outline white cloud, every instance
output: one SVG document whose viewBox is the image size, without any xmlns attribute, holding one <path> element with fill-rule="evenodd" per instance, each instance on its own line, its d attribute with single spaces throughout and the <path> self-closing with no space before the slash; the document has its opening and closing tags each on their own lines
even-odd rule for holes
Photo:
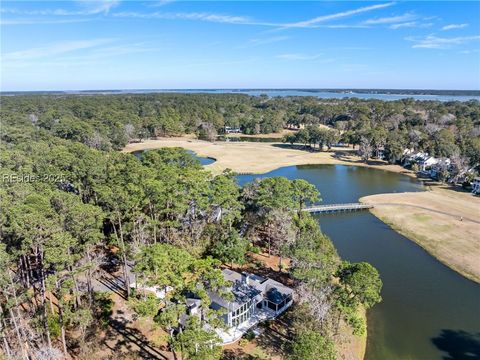
<svg viewBox="0 0 480 360">
<path fill-rule="evenodd" d="M 79 5 L 81 9 L 77 10 L 67 10 L 59 8 L 55 9 L 35 10 L 20 10 L 12 8 L 2 8 L 1 11 L 2 13 L 22 15 L 35 16 L 85 16 L 101 14 L 108 14 L 110 10 L 119 4 L 121 2 L 118 0 L 81 0 L 75 2 Z"/>
<path fill-rule="evenodd" d="M 394 2 L 389 2 L 391 3 L 377 4 L 359 8 L 352 10 L 316 17 L 308 20 L 292 23 L 282 25 L 282 27 L 286 28 L 299 27 L 297 28 L 313 27 L 317 24 L 325 21 L 337 19 L 346 17 L 362 13 L 384 8 L 389 7 L 395 4 Z"/>
<path fill-rule="evenodd" d="M 464 23 L 462 24 L 450 24 L 442 27 L 441 30 L 445 31 L 455 29 L 459 29 L 464 28 L 468 26 L 468 24 Z"/>
<path fill-rule="evenodd" d="M 112 16 L 117 17 L 133 18 L 148 19 L 157 19 L 180 20 L 196 20 L 203 21 L 220 23 L 243 24 L 252 24 L 253 22 L 249 18 L 241 16 L 235 16 L 218 14 L 201 12 L 184 13 L 184 12 L 171 13 L 159 12 L 148 13 L 128 12 L 117 12 L 112 14 Z"/>
<path fill-rule="evenodd" d="M 480 36 L 470 36 L 450 38 L 443 38 L 432 35 L 430 35 L 423 38 L 414 37 L 410 37 L 406 38 L 406 40 L 414 42 L 413 48 L 439 49 L 448 49 L 453 47 L 459 45 L 480 40 Z"/>
<path fill-rule="evenodd" d="M 404 23 L 399 23 L 390 25 L 390 29 L 409 28 L 416 27 L 417 23 L 418 22 L 406 22 Z"/>
<path fill-rule="evenodd" d="M 359 24 L 336 24 L 334 25 L 320 25 L 316 27 L 318 27 L 334 29 L 341 29 L 360 28 L 368 28 L 371 26 Z"/>
<path fill-rule="evenodd" d="M 373 25 L 388 24 L 406 22 L 417 18 L 418 17 L 414 14 L 410 13 L 407 13 L 402 15 L 396 16 L 379 18 L 369 19 L 363 22 L 363 24 L 368 25 Z"/>
<path fill-rule="evenodd" d="M 111 10 L 121 2 L 118 0 L 103 0 L 99 1 L 85 0 L 76 1 L 81 5 L 82 9 L 76 10 L 56 9 L 34 10 L 27 11 L 10 8 L 2 8 L 0 11 L 4 13 L 28 16 L 86 16 L 100 14 L 110 15 L 114 17 L 123 18 L 154 19 L 179 20 L 204 21 L 208 22 L 246 25 L 250 25 L 274 27 L 282 29 L 289 28 L 314 28 L 318 27 L 337 28 L 361 28 L 368 27 L 362 24 L 354 25 L 342 25 L 342 24 L 322 26 L 317 24 L 325 21 L 339 19 L 358 14 L 385 8 L 394 5 L 394 2 L 372 5 L 342 12 L 321 16 L 303 21 L 288 23 L 277 23 L 258 21 L 246 16 L 229 15 L 205 12 L 141 12 L 129 11 L 111 12 Z M 35 23 L 36 19 L 8 19 L 9 24 Z M 175 0 L 160 0 L 151 6 L 162 6 Z"/>
<path fill-rule="evenodd" d="M 84 7 L 86 12 L 90 13 L 88 14 L 108 13 L 109 11 L 120 3 L 120 0 L 77 0 L 77 4 L 78 3 Z"/>
<path fill-rule="evenodd" d="M 75 23 L 91 21 L 91 19 L 57 19 L 53 20 L 33 19 L 4 19 L 0 20 L 0 25 L 32 25 L 55 24 L 60 24 Z"/>
<path fill-rule="evenodd" d="M 414 21 L 412 22 L 407 22 L 403 23 L 393 24 L 388 27 L 391 29 L 410 28 L 427 28 L 432 26 L 434 24 L 432 23 L 421 23 Z"/>
<path fill-rule="evenodd" d="M 111 39 L 94 39 L 92 40 L 87 40 L 65 41 L 39 47 L 7 53 L 2 56 L 4 61 L 9 61 L 28 60 L 35 59 L 68 53 L 73 51 L 91 48 L 111 42 Z"/>
<path fill-rule="evenodd" d="M 144 43 L 133 43 L 114 45 L 112 39 L 99 39 L 95 40 L 86 40 L 74 41 L 51 44 L 41 47 L 8 53 L 3 56 L 2 67 L 14 68 L 59 66 L 60 67 L 69 67 L 86 66 L 111 62 L 111 60 L 105 61 L 110 58 L 117 58 L 123 55 L 158 51 L 159 48 L 149 47 Z M 81 52 L 76 50 L 82 50 Z"/>
</svg>

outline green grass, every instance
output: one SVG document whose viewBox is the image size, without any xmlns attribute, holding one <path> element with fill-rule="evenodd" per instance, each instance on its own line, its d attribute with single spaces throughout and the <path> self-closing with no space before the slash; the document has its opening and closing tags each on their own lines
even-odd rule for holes
<svg viewBox="0 0 480 360">
<path fill-rule="evenodd" d="M 428 215 L 424 214 L 422 214 L 416 213 L 418 214 L 413 214 L 414 219 L 421 222 L 427 222 L 433 219 L 432 218 L 432 217 Z"/>
</svg>

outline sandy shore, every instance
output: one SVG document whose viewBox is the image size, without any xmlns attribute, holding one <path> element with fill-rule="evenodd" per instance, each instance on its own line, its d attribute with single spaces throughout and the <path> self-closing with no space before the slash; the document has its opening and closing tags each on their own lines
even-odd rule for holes
<svg viewBox="0 0 480 360">
<path fill-rule="evenodd" d="M 181 147 L 193 151 L 200 156 L 216 159 L 215 163 L 206 166 L 212 173 L 217 174 L 228 168 L 238 173 L 265 173 L 285 166 L 315 164 L 335 164 L 364 166 L 411 175 L 411 172 L 397 165 L 389 165 L 381 161 L 377 161 L 366 164 L 356 155 L 354 150 L 350 148 L 334 148 L 328 152 L 311 152 L 299 149 L 295 149 L 286 144 L 278 143 L 236 142 L 218 142 L 214 143 L 188 138 L 164 138 L 156 140 L 149 140 L 139 143 L 128 144 L 122 151 L 130 152 L 148 149 L 155 149 L 165 147 Z"/>
<path fill-rule="evenodd" d="M 443 263 L 464 276 L 480 284 L 480 198 L 465 192 L 456 191 L 436 186 L 431 191 L 411 193 L 393 194 L 383 194 L 368 196 L 360 199 L 360 201 L 376 205 L 372 213 L 396 230 L 421 246 L 433 256 Z"/>
</svg>

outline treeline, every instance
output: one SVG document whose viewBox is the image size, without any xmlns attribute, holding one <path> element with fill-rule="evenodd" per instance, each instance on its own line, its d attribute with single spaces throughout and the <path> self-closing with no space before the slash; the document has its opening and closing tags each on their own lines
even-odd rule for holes
<svg viewBox="0 0 480 360">
<path fill-rule="evenodd" d="M 353 264 L 341 262 L 330 240 L 322 234 L 316 221 L 306 212 L 298 211 L 308 203 L 317 201 L 320 195 L 314 186 L 302 180 L 290 181 L 284 178 L 274 178 L 257 181 L 240 188 L 230 171 L 214 177 L 183 149 L 166 149 L 146 152 L 139 157 L 114 151 L 102 151 L 82 143 L 82 139 L 58 134 L 77 134 L 87 122 L 94 129 L 102 129 L 100 120 L 54 120 L 50 128 L 42 123 L 46 118 L 30 109 L 27 116 L 10 103 L 2 111 L 9 114 L 1 133 L 0 173 L 2 184 L 0 191 L 0 265 L 3 270 L 0 274 L 0 341 L 3 354 L 11 359 L 61 359 L 70 356 L 91 360 L 105 346 L 99 334 L 107 330 L 113 305 L 111 298 L 101 283 L 104 272 L 119 273 L 128 305 L 138 316 L 151 318 L 169 334 L 169 348 L 186 359 L 219 359 L 222 355 L 216 334 L 203 326 L 207 322 L 220 326 L 219 314 L 209 310 L 208 291 L 218 291 L 228 298 L 229 294 L 221 292 L 225 285 L 219 266 L 246 263 L 248 253 L 262 249 L 268 253 L 290 258 L 292 265 L 287 271 L 294 282 L 299 296 L 298 309 L 295 313 L 294 340 L 287 351 L 293 359 L 318 359 L 321 352 L 327 360 L 335 357 L 334 342 L 341 320 L 349 323 L 356 335 L 365 332 L 365 325 L 358 313 L 358 306 L 371 307 L 380 300 L 381 283 L 377 270 L 365 263 Z M 202 300 L 202 316 L 198 319 L 193 317 L 183 325 L 181 333 L 175 330 L 186 307 L 186 298 L 193 295 Z M 131 287 L 132 278 L 136 284 L 171 288 L 167 302 Z M 93 98 L 74 98 L 84 110 Z M 117 137 L 107 131 L 109 141 L 112 145 Z M 74 107 L 64 107 L 65 112 L 81 111 Z M 54 103 L 46 99 L 44 110 Z"/>
<path fill-rule="evenodd" d="M 325 128 L 321 128 L 317 126 L 313 125 L 307 125 L 307 127 L 300 129 L 296 132 L 292 134 L 284 135 L 283 141 L 291 144 L 298 143 L 302 144 L 304 148 L 308 145 L 309 147 L 313 147 L 313 150 L 318 145 L 319 150 L 323 150 L 325 145 L 329 150 L 334 145 L 338 143 L 341 139 L 339 132 L 333 129 Z"/>
<path fill-rule="evenodd" d="M 143 139 L 156 136 L 165 136 L 196 132 L 206 126 L 220 133 L 225 126 L 242 127 L 243 132 L 250 134 L 276 132 L 281 129 L 285 121 L 283 111 L 264 99 L 251 97 L 245 95 L 163 94 L 145 95 L 74 96 L 26 96 L 2 97 L 1 117 L 6 124 L 31 123 L 47 130 L 58 137 L 81 142 L 91 147 L 104 150 L 121 148 L 130 141 Z"/>
<path fill-rule="evenodd" d="M 432 156 L 443 157 L 454 157 L 471 167 L 476 167 L 480 162 L 480 103 L 475 100 L 463 102 L 416 101 L 412 99 L 393 101 L 346 99 L 321 99 L 314 97 L 283 97 L 269 98 L 265 96 L 254 97 L 240 94 L 150 94 L 126 95 L 42 95 L 2 97 L 0 114 L 4 125 L 33 124 L 58 137 L 80 142 L 92 148 L 104 150 L 121 148 L 131 141 L 139 141 L 148 137 L 177 135 L 194 132 L 210 141 L 227 126 L 239 128 L 246 134 L 255 134 L 277 132 L 286 127 L 297 128 L 309 126 L 326 125 L 336 130 L 338 140 L 361 147 L 363 157 L 367 159 L 383 149 L 387 160 L 393 163 L 399 160 L 406 148 L 427 152 Z"/>
</svg>

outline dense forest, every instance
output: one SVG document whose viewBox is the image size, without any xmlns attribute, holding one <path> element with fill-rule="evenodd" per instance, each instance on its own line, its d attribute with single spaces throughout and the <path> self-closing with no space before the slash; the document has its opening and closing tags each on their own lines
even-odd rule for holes
<svg viewBox="0 0 480 360">
<path fill-rule="evenodd" d="M 475 100 L 463 102 L 416 101 L 412 99 L 393 101 L 346 99 L 321 99 L 314 97 L 283 97 L 269 98 L 265 96 L 256 97 L 239 94 L 148 94 L 134 95 L 125 94 L 121 95 L 43 95 L 3 97 L 1 114 L 4 124 L 31 124 L 61 138 L 73 140 L 99 150 L 120 149 L 129 142 L 157 136 L 167 136 L 194 133 L 211 141 L 224 131 L 225 126 L 240 128 L 244 134 L 262 134 L 280 131 L 283 127 L 300 128 L 310 127 L 310 134 L 305 131 L 294 141 L 312 144 L 330 145 L 338 141 L 359 146 L 363 157 L 367 159 L 383 148 L 386 160 L 394 163 L 399 161 L 405 148 L 428 152 L 432 156 L 452 158 L 457 167 L 476 167 L 480 162 L 480 103 Z M 316 127 L 320 124 L 332 127 L 332 134 L 319 134 Z M 285 139 L 288 143 L 294 139 Z"/>
<path fill-rule="evenodd" d="M 320 138 L 325 146 L 338 140 L 373 148 L 383 146 L 395 162 L 404 146 L 424 149 L 441 156 L 458 157 L 470 167 L 478 166 L 480 159 L 480 104 L 476 102 L 422 102 L 407 100 L 391 102 L 354 100 L 320 100 L 316 98 L 282 98 L 252 97 L 236 94 L 209 95 L 197 94 L 155 94 L 151 95 L 67 96 L 15 96 L 2 98 L 0 218 L 0 276 L 1 350 L 7 358 L 33 359 L 94 358 L 107 346 L 103 335 L 113 326 L 112 309 L 118 305 L 100 283 L 104 273 L 114 274 L 121 279 L 124 302 L 130 312 L 141 318 L 149 319 L 167 334 L 168 351 L 182 359 L 219 359 L 227 356 L 217 344 L 219 338 L 205 323 L 220 325 L 220 314 L 210 309 L 207 293 L 214 290 L 229 298 L 220 269 L 227 267 L 252 267 L 251 254 L 262 252 L 279 258 L 280 277 L 294 286 L 297 297 L 288 341 L 283 346 L 288 359 L 334 359 L 341 324 L 348 324 L 355 335 L 365 334 L 365 324 L 360 309 L 372 307 L 380 301 L 381 280 L 377 271 L 367 263 L 342 262 L 331 242 L 321 231 L 316 220 L 308 213 L 299 211 L 308 204 L 320 201 L 320 194 L 314 186 L 302 180 L 291 181 L 281 177 L 264 179 L 239 187 L 233 173 L 228 171 L 216 176 L 203 169 L 197 160 L 183 149 L 165 149 L 145 152 L 139 157 L 118 152 L 126 143 L 156 136 L 196 133 L 208 137 L 222 132 L 225 126 L 240 127 L 246 134 L 269 133 L 288 127 L 300 128 L 311 136 L 319 124 L 331 126 Z M 191 317 L 178 332 L 180 316 L 185 313 L 187 295 L 202 299 L 202 317 Z M 133 277 L 136 283 L 172 288 L 167 298 L 161 299 L 130 286 Z M 289 258 L 288 268 L 282 261 Z"/>
</svg>

